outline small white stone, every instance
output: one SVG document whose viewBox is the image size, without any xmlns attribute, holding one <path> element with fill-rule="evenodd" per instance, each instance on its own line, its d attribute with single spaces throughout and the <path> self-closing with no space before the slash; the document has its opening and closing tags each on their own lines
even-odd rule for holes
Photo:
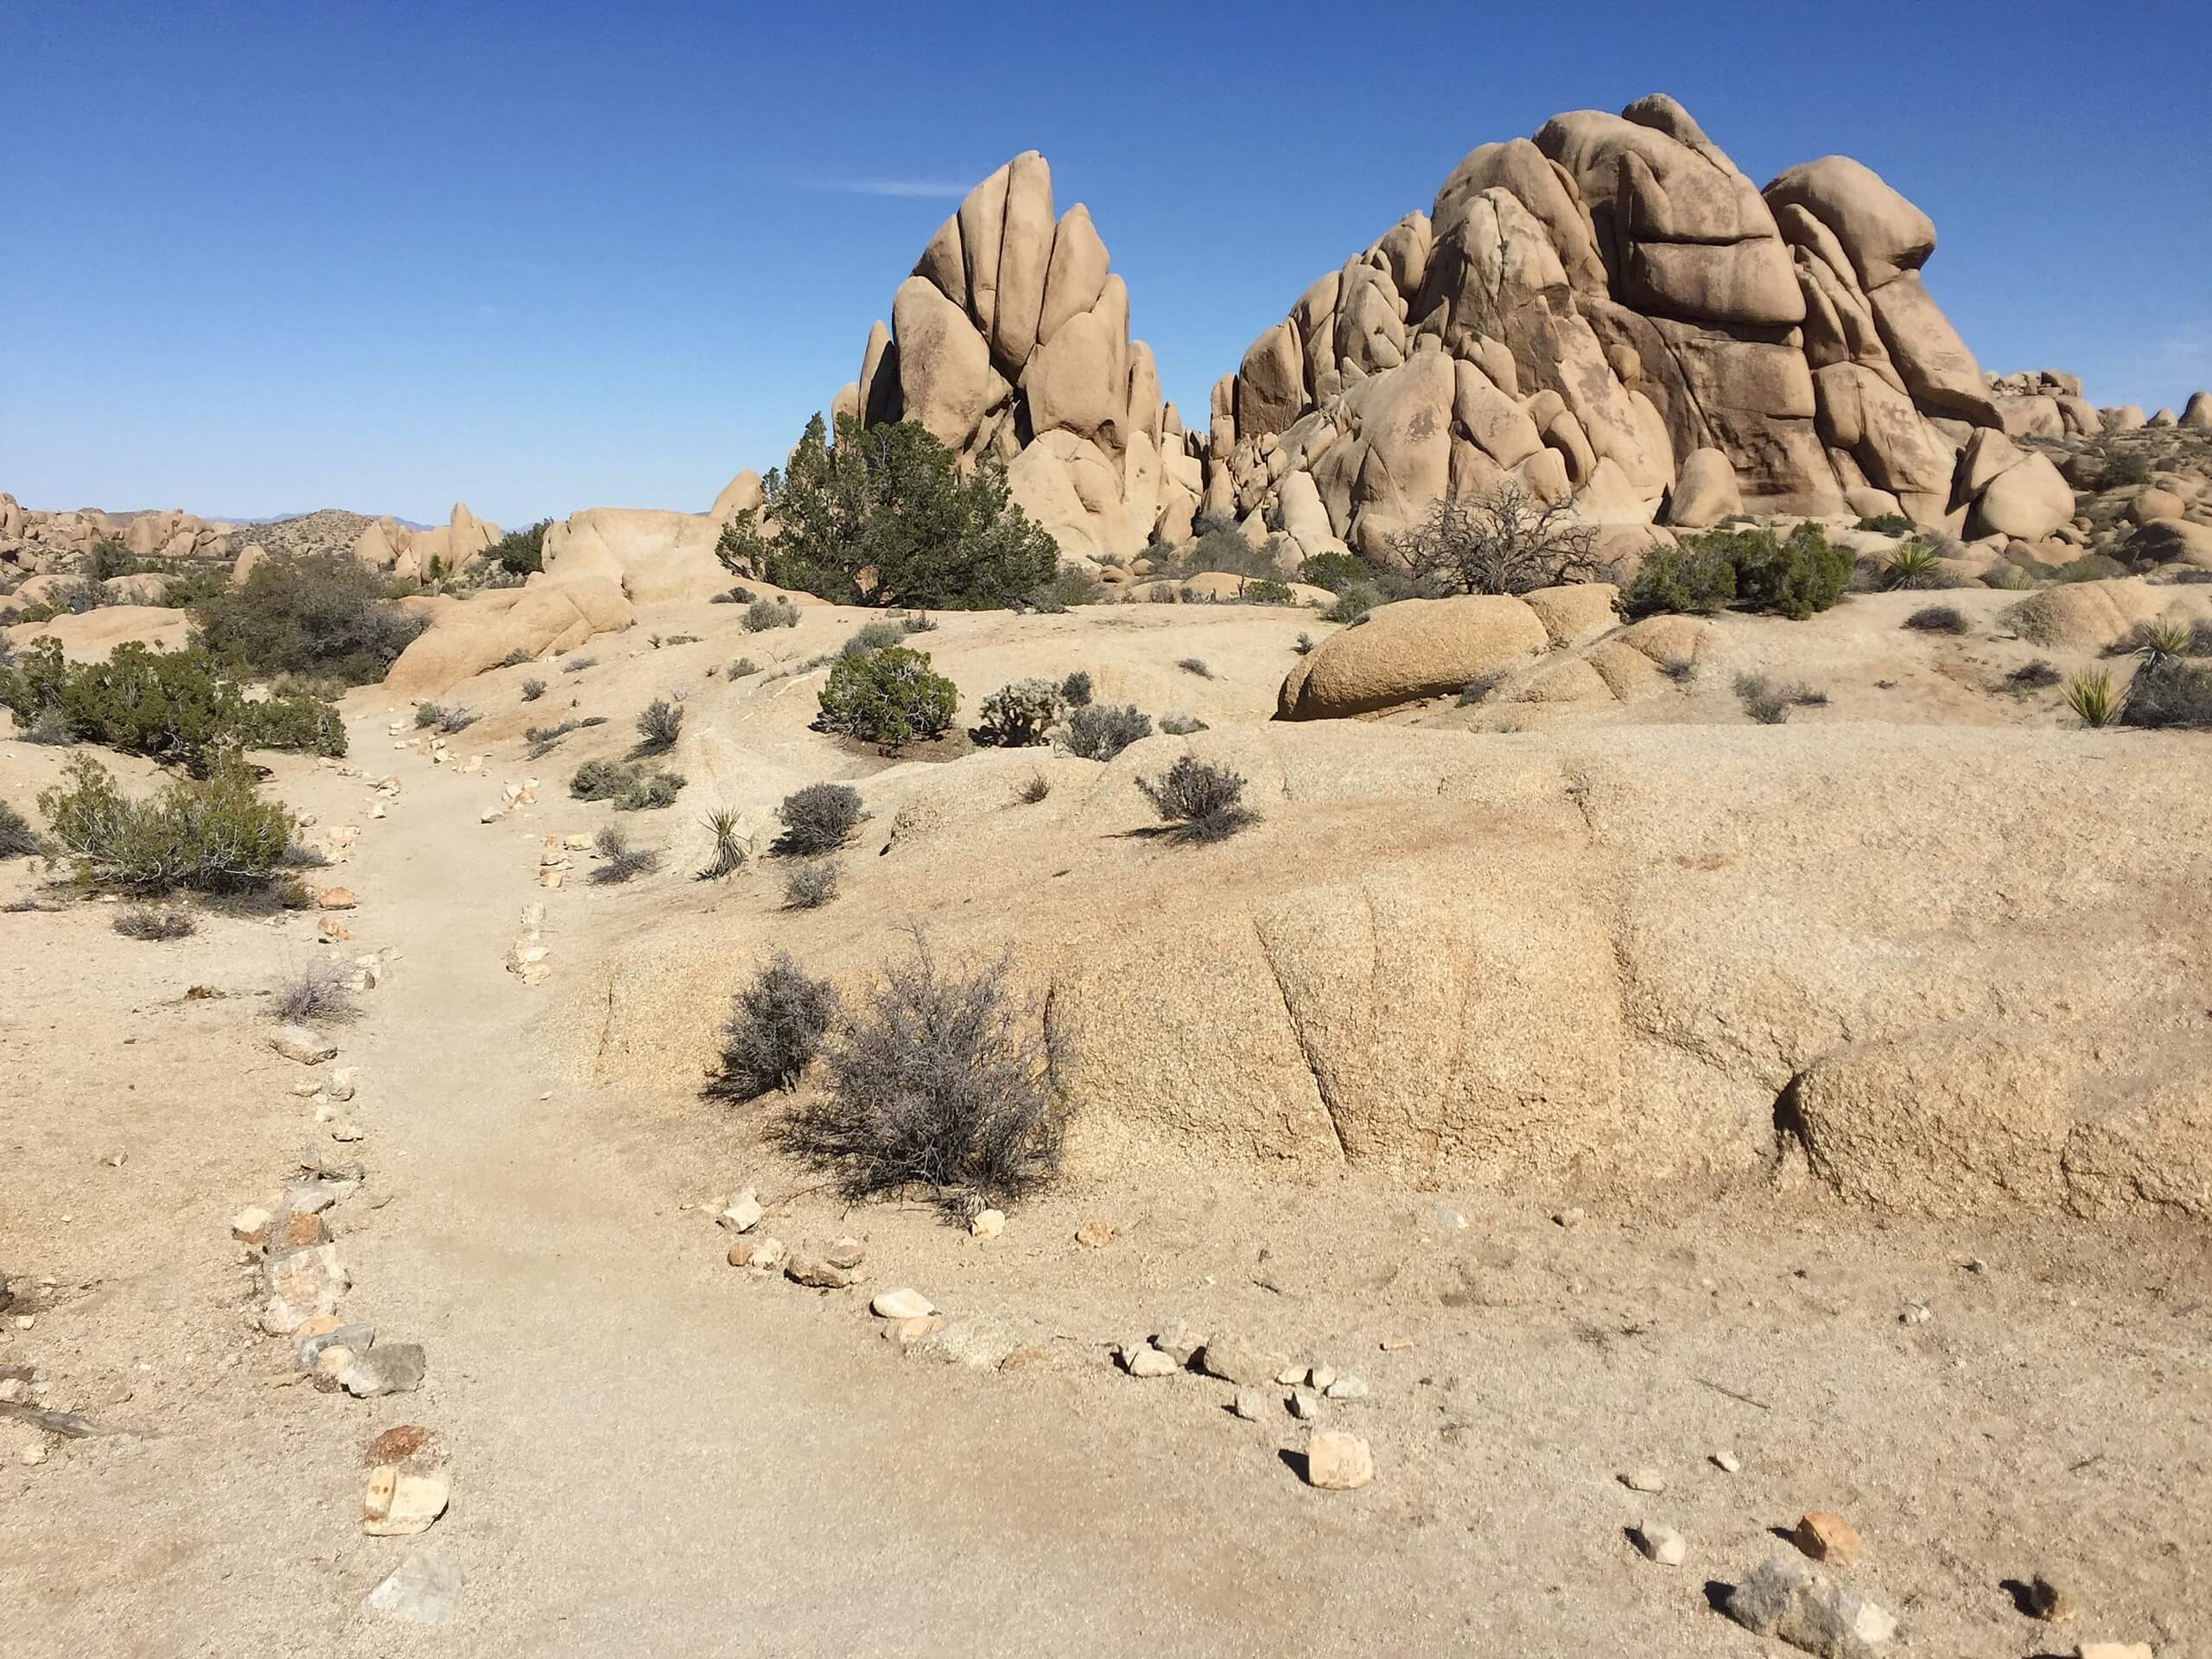
<svg viewBox="0 0 2212 1659">
<path fill-rule="evenodd" d="M 1687 1559 L 1687 1542 L 1682 1535 L 1672 1528 L 1660 1523 L 1647 1521 L 1636 1528 L 1636 1537 L 1639 1547 L 1648 1558 L 1658 1565 L 1674 1567 L 1681 1566 Z"/>
<path fill-rule="evenodd" d="M 1239 1389 L 1235 1395 L 1230 1408 L 1235 1415 L 1245 1421 L 1257 1421 L 1264 1409 L 1264 1401 L 1259 1391 L 1253 1389 Z"/>
<path fill-rule="evenodd" d="M 1323 1390 L 1327 1398 L 1337 1400 L 1352 1400 L 1367 1398 L 1370 1391 L 1367 1384 L 1357 1376 L 1344 1376 L 1334 1378 Z"/>
<path fill-rule="evenodd" d="M 1277 1373 L 1275 1379 L 1278 1384 L 1286 1387 L 1296 1387 L 1304 1385 L 1307 1379 L 1309 1368 L 1304 1365 L 1292 1365 Z"/>
<path fill-rule="evenodd" d="M 34 1327 L 35 1321 L 35 1316 L 28 1314 L 16 1316 L 15 1324 L 16 1329 L 27 1331 Z"/>
<path fill-rule="evenodd" d="M 901 1287 L 885 1290 L 875 1295 L 871 1301 L 871 1311 L 876 1317 L 894 1320 L 904 1320 L 927 1317 L 938 1311 L 928 1299 L 912 1288 Z"/>
<path fill-rule="evenodd" d="M 1313 1421 L 1319 1414 L 1319 1397 L 1307 1389 L 1293 1389 L 1288 1401 L 1288 1407 L 1292 1415 L 1300 1421 Z"/>
<path fill-rule="evenodd" d="M 1712 1454 L 1712 1462 L 1722 1471 L 1732 1475 L 1740 1472 L 1742 1465 L 1739 1459 L 1730 1451 L 1721 1450 Z"/>
<path fill-rule="evenodd" d="M 1465 1230 L 1469 1224 L 1466 1217 L 1460 1211 L 1446 1206 L 1438 1206 L 1433 1212 L 1436 1222 L 1448 1230 Z"/>
<path fill-rule="evenodd" d="M 1645 1467 L 1622 1473 L 1618 1478 L 1621 1483 L 1631 1491 L 1649 1494 L 1659 1494 L 1667 1491 L 1667 1482 L 1663 1475 L 1655 1469 Z"/>
<path fill-rule="evenodd" d="M 749 1231 L 763 1219 L 766 1211 L 759 1202 L 754 1187 L 747 1186 L 740 1192 L 721 1212 L 719 1217 L 720 1224 L 741 1234 Z"/>
<path fill-rule="evenodd" d="M 1305 1381 L 1313 1389 L 1325 1393 L 1337 1379 L 1338 1374 L 1332 1367 L 1324 1364 L 1315 1364 L 1309 1367 Z"/>
<path fill-rule="evenodd" d="M 1899 1318 L 1901 1323 L 1910 1326 L 1928 1324 L 1933 1318 L 1932 1311 L 1924 1305 L 1917 1303 L 1909 1304 Z"/>
<path fill-rule="evenodd" d="M 48 1455 L 48 1449 L 42 1441 L 25 1445 L 18 1453 L 18 1462 L 26 1466 L 35 1466 L 44 1462 Z"/>
<path fill-rule="evenodd" d="M 1134 1377 L 1154 1377 L 1172 1375 L 1181 1370 L 1172 1357 L 1147 1344 L 1127 1358 L 1127 1370 Z"/>
<path fill-rule="evenodd" d="M 970 1235 L 980 1239 L 995 1238 L 1004 1231 L 1007 1219 L 1003 1212 L 995 1209 L 988 1209 L 980 1212 L 971 1219 L 969 1225 Z"/>
</svg>

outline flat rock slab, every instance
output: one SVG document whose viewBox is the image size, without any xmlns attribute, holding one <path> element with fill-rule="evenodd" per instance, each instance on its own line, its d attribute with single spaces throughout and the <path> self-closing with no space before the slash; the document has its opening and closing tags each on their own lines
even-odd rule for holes
<svg viewBox="0 0 2212 1659">
<path fill-rule="evenodd" d="M 1350 1491 L 1363 1486 L 1374 1478 L 1372 1454 L 1366 1442 L 1358 1436 L 1339 1431 L 1318 1431 L 1308 1436 L 1306 1477 L 1309 1484 L 1324 1491 Z"/>
<path fill-rule="evenodd" d="M 1286 1367 L 1283 1355 L 1264 1353 L 1240 1333 L 1225 1333 L 1210 1339 L 1197 1353 L 1198 1365 L 1205 1374 L 1240 1386 L 1257 1387 L 1267 1383 Z"/>
<path fill-rule="evenodd" d="M 362 1603 L 365 1611 L 424 1624 L 437 1624 L 450 1616 L 459 1604 L 467 1577 L 461 1567 L 434 1545 L 406 1559 L 369 1592 Z"/>
<path fill-rule="evenodd" d="M 420 1344 L 403 1343 L 378 1345 L 365 1352 L 357 1351 L 352 1363 L 339 1376 L 340 1383 L 351 1395 L 365 1398 L 412 1391 L 419 1387 L 426 1373 L 427 1360 L 424 1349 Z"/>
<path fill-rule="evenodd" d="M 365 1533 L 375 1536 L 410 1535 L 426 1530 L 445 1511 L 450 1495 L 450 1483 L 443 1474 L 434 1472 L 411 1472 L 395 1465 L 381 1465 L 371 1471 L 363 1500 L 363 1526 Z"/>
<path fill-rule="evenodd" d="M 316 1065 L 334 1058 L 339 1052 L 338 1045 L 302 1027 L 284 1024 L 273 1030 L 267 1039 L 270 1047 L 283 1057 L 308 1065 Z"/>
</svg>

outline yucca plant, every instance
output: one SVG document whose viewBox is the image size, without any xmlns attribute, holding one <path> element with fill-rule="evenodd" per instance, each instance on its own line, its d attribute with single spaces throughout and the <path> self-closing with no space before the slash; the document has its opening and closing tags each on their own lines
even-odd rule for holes
<svg viewBox="0 0 2212 1659">
<path fill-rule="evenodd" d="M 2120 713 L 2121 698 L 2115 691 L 2109 672 L 2101 670 L 2075 676 L 2067 682 L 2063 695 L 2066 705 L 2088 728 L 2102 728 L 2111 723 Z"/>
<path fill-rule="evenodd" d="M 1936 550 L 1923 543 L 1910 540 L 1895 548 L 1881 572 L 1883 586 L 1890 590 L 1925 588 L 1938 586 L 1944 578 Z"/>
<path fill-rule="evenodd" d="M 740 842 L 737 828 L 737 815 L 729 809 L 719 809 L 709 814 L 702 822 L 714 837 L 714 849 L 709 862 L 696 874 L 696 879 L 702 880 L 721 880 L 742 868 L 747 855 Z"/>
<path fill-rule="evenodd" d="M 2185 621 L 2159 620 L 2139 623 L 2128 641 L 2132 650 L 2144 658 L 2146 668 L 2190 654 L 2195 646 L 2195 630 Z"/>
</svg>

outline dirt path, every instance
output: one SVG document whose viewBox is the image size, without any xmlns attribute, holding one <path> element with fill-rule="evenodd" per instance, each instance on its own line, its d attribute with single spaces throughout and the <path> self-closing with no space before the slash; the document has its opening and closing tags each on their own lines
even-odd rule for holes
<svg viewBox="0 0 2212 1659">
<path fill-rule="evenodd" d="M 1560 1228 L 1533 1208 L 1440 1224 L 1442 1194 L 1193 1181 L 1065 1193 L 1025 1208 L 988 1250 L 920 1212 L 810 1198 L 775 1225 L 785 1238 L 862 1236 L 874 1286 L 903 1283 L 1053 1338 L 1058 1366 L 1001 1374 L 905 1358 L 880 1339 L 857 1294 L 820 1296 L 724 1266 L 721 1236 L 695 1206 L 753 1173 L 728 1112 L 580 1089 L 550 1063 L 550 995 L 519 985 L 501 963 L 523 906 L 543 900 L 555 976 L 580 974 L 620 916 L 624 894 L 535 887 L 537 836 L 588 821 L 561 799 L 482 825 L 496 780 L 447 775 L 407 755 L 389 817 L 369 819 L 361 780 L 301 767 L 279 779 L 285 798 L 329 823 L 356 820 L 354 948 L 400 952 L 346 1040 L 370 1181 L 334 1218 L 355 1284 L 343 1311 L 429 1351 L 421 1391 L 365 1402 L 287 1385 L 287 1345 L 251 1335 L 222 1224 L 314 1130 L 246 1001 L 182 1002 L 179 978 L 260 983 L 300 948 L 301 923 L 224 925 L 177 958 L 116 943 L 93 914 L 28 918 L 54 960 L 122 963 L 141 980 L 7 967 L 8 1051 L 29 1108 L 0 1141 L 30 1177 L 0 1187 L 7 1259 L 74 1265 L 35 1332 L 0 1332 L 0 1358 L 47 1355 L 72 1377 L 128 1376 L 108 1414 L 158 1433 L 72 1443 L 41 1468 L 0 1471 L 0 1652 L 34 1654 L 1085 1654 L 1630 1650 L 1658 1659 L 1776 1651 L 1712 1611 L 1710 1588 L 1784 1547 L 1769 1533 L 1809 1507 L 1846 1510 L 1870 1539 L 1856 1581 L 1907 1621 L 1900 1649 L 2009 1659 L 2105 1633 L 2180 1651 L 2212 1635 L 2212 1523 L 2181 1497 L 2211 1479 L 2212 1389 L 2202 1364 L 2212 1255 L 2186 1230 L 1894 1229 L 1789 1207 Z M 1309 1491 L 1287 1466 L 1297 1425 L 1230 1418 L 1224 1384 L 1119 1376 L 1104 1345 L 1178 1315 L 1360 1367 L 1376 1395 L 1332 1418 L 1374 1441 L 1379 1478 L 1351 1495 Z M 418 1539 L 361 1536 L 362 1446 L 398 1422 L 431 1425 L 452 1447 L 452 1506 Z M 469 1575 L 458 1613 L 430 1629 L 370 1617 L 359 1601 L 400 1560 L 434 1546 Z M 2075 1573 L 2091 1612 L 2061 1640 L 2018 1615 L 2002 1581 L 2050 1562 Z M 1686 1569 L 1643 1562 L 1622 1529 L 1647 1513 L 1689 1535 Z M 1118 1250 L 1077 1249 L 1074 1224 L 1094 1212 L 1127 1224 Z M 1649 1464 L 1669 1473 L 1663 1500 L 1627 1494 L 1616 1473 Z M 388 754 L 379 725 L 356 736 L 372 772 Z M 133 1157 L 112 1170 L 94 1156 L 127 1135 Z"/>
</svg>

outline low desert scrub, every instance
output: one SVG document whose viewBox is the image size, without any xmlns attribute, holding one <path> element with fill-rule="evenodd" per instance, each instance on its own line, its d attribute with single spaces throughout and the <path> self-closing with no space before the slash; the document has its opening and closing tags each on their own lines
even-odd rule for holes
<svg viewBox="0 0 2212 1659">
<path fill-rule="evenodd" d="M 819 783 L 806 786 L 784 798 L 776 812 L 785 828 L 773 849 L 785 855 L 808 856 L 832 851 L 844 845 L 862 818 L 862 802 L 858 791 L 847 784 Z"/>
<path fill-rule="evenodd" d="M 448 709 L 435 702 L 425 702 L 416 704 L 413 722 L 417 729 L 434 729 L 442 734 L 455 734 L 475 723 L 480 717 L 474 711 L 465 708 Z"/>
<path fill-rule="evenodd" d="M 1348 552 L 1326 551 L 1306 557 L 1300 564 L 1298 576 L 1302 582 L 1339 594 L 1353 583 L 1365 580 L 1369 574 L 1367 566 L 1357 556 Z"/>
<path fill-rule="evenodd" d="M 597 658 L 588 655 L 571 655 L 561 660 L 559 666 L 562 673 L 573 674 L 591 668 L 596 664 Z"/>
<path fill-rule="evenodd" d="M 1756 721 L 1767 724 L 1784 724 L 1794 707 L 1825 706 L 1828 700 L 1827 694 L 1815 690 L 1802 682 L 1777 683 L 1761 674 L 1738 675 L 1733 688 L 1746 711 Z"/>
<path fill-rule="evenodd" d="M 1697 664 L 1693 658 L 1676 657 L 1656 660 L 1655 665 L 1662 675 L 1679 686 L 1687 686 L 1696 677 Z"/>
<path fill-rule="evenodd" d="M 217 658 L 252 675 L 310 674 L 353 685 L 381 680 L 399 654 L 427 626 L 426 620 L 407 614 L 385 597 L 385 579 L 342 550 L 272 556 L 255 567 L 243 584 L 208 594 L 194 607 L 194 642 Z"/>
<path fill-rule="evenodd" d="M 648 768 L 607 760 L 593 760 L 581 765 L 569 782 L 570 793 L 576 798 L 588 801 L 608 800 L 619 810 L 635 810 L 664 808 L 671 804 L 687 781 L 681 774 L 657 768 Z"/>
<path fill-rule="evenodd" d="M 2063 677 L 2047 659 L 2038 658 L 2010 671 L 2005 677 L 2005 688 L 2015 693 L 2025 693 L 2046 689 L 2059 684 Z"/>
<path fill-rule="evenodd" d="M 2149 658 L 2138 671 L 2118 716 L 2123 724 L 2146 728 L 2212 728 L 2212 666 L 2185 661 L 2177 654 Z"/>
<path fill-rule="evenodd" d="M 345 963 L 315 957 L 285 972 L 272 987 L 265 1012 L 268 1017 L 283 1024 L 310 1024 L 352 1020 L 358 1013 L 350 990 L 351 970 Z"/>
<path fill-rule="evenodd" d="M 68 747 L 77 742 L 77 735 L 68 717 L 60 709 L 49 708 L 40 710 L 19 733 L 21 741 L 41 747 Z"/>
<path fill-rule="evenodd" d="M 660 856 L 657 850 L 632 845 L 625 830 L 611 824 L 602 826 L 596 833 L 593 842 L 600 861 L 592 869 L 588 879 L 595 885 L 619 885 L 659 868 Z"/>
<path fill-rule="evenodd" d="M 1385 601 L 1379 588 L 1371 582 L 1357 580 L 1338 590 L 1335 602 L 1322 613 L 1323 620 L 1332 623 L 1349 624 L 1360 620 L 1372 609 Z"/>
<path fill-rule="evenodd" d="M 78 883 L 88 888 L 157 895 L 181 889 L 214 893 L 243 891 L 269 883 L 293 837 L 296 822 L 285 807 L 258 798 L 254 772 L 232 755 L 221 759 L 206 779 L 177 779 L 149 800 L 122 796 L 111 774 L 88 755 L 79 754 L 65 768 L 66 783 L 42 791 L 38 803 L 57 855 L 71 860 Z"/>
<path fill-rule="evenodd" d="M 1242 804 L 1247 782 L 1241 775 L 1186 754 L 1179 758 L 1160 780 L 1136 779 L 1137 786 L 1170 827 L 1166 837 L 1179 843 L 1202 844 L 1222 841 L 1257 821 L 1257 815 Z"/>
<path fill-rule="evenodd" d="M 520 689 L 521 699 L 525 702 L 534 702 L 543 696 L 547 689 L 547 682 L 541 678 L 533 677 L 525 680 Z"/>
<path fill-rule="evenodd" d="M 962 1211 L 972 1196 L 995 1202 L 1016 1198 L 1049 1182 L 1060 1168 L 1062 1123 L 1053 1079 L 1061 1049 L 1052 1026 L 1008 992 L 1009 957 L 967 971 L 944 968 L 918 934 L 910 956 L 893 964 L 868 993 L 827 1052 L 829 1082 L 820 1097 L 799 1104 L 777 1126 L 777 1139 L 787 1150 L 836 1171 L 847 1192 L 855 1198 L 919 1184 L 931 1187 L 947 1208 Z"/>
<path fill-rule="evenodd" d="M 719 809 L 709 814 L 702 822 L 713 838 L 713 849 L 708 863 L 694 874 L 696 880 L 722 880 L 742 868 L 747 858 L 737 831 L 737 814 L 729 809 Z"/>
<path fill-rule="evenodd" d="M 843 641 L 839 650 L 840 657 L 849 658 L 864 652 L 901 645 L 908 631 L 897 619 L 876 617 L 863 624 Z"/>
<path fill-rule="evenodd" d="M 1026 747 L 1045 743 L 1052 728 L 1063 719 L 1068 709 L 1062 690 L 1043 677 L 1031 677 L 1010 683 L 991 694 L 982 705 L 982 733 L 992 743 L 1003 747 Z"/>
<path fill-rule="evenodd" d="M 332 861 L 328 855 L 319 849 L 303 842 L 295 841 L 287 845 L 280 856 L 279 864 L 286 869 L 317 869 L 331 868 Z"/>
<path fill-rule="evenodd" d="M 798 910 L 810 910 L 825 906 L 838 895 L 843 870 L 841 861 L 831 855 L 804 858 L 792 866 L 785 876 L 784 889 L 785 908 Z"/>
<path fill-rule="evenodd" d="M 189 937 L 197 932 L 197 921 L 189 912 L 181 909 L 131 905 L 122 909 L 113 919 L 114 931 L 124 937 L 149 941 L 165 942 Z"/>
<path fill-rule="evenodd" d="M 281 685 L 264 696 L 248 699 L 244 684 L 215 658 L 202 651 L 155 652 L 138 641 L 119 644 L 103 661 L 68 663 L 57 639 L 40 638 L 9 667 L 0 668 L 0 697 L 29 741 L 38 742 L 88 741 L 184 765 L 203 774 L 218 751 L 251 748 L 296 750 L 336 757 L 346 753 L 345 726 L 335 708 L 310 690 Z"/>
<path fill-rule="evenodd" d="M 1017 789 L 1017 798 L 1022 804 L 1039 804 L 1048 798 L 1052 787 L 1051 779 L 1041 771 L 1030 775 Z"/>
<path fill-rule="evenodd" d="M 1316 647 L 1316 643 L 1309 632 L 1301 632 L 1296 637 L 1292 647 L 1294 652 L 1302 656 L 1311 653 Z"/>
<path fill-rule="evenodd" d="M 1900 537 L 1911 535 L 1914 528 L 1912 521 L 1902 514 L 1891 513 L 1870 517 L 1861 517 L 1855 526 L 1859 531 Z"/>
<path fill-rule="evenodd" d="M 756 597 L 750 588 L 740 585 L 714 594 L 710 602 L 719 604 L 751 604 Z"/>
<path fill-rule="evenodd" d="M 936 738 L 950 728 L 960 700 L 955 683 L 931 670 L 930 654 L 896 645 L 866 649 L 836 661 L 818 696 L 818 728 L 871 744 L 889 753 L 910 741 Z M 869 626 L 897 627 L 897 624 L 881 623 Z"/>
<path fill-rule="evenodd" d="M 511 667 L 524 665 L 532 660 L 531 653 L 526 648 L 516 647 L 499 661 L 496 667 Z"/>
<path fill-rule="evenodd" d="M 1962 612 L 1952 606 L 1928 606 L 1914 611 L 1902 625 L 1910 630 L 1957 636 L 1970 632 L 1970 624 Z"/>
<path fill-rule="evenodd" d="M 680 737 L 684 718 L 684 709 L 681 702 L 657 697 L 637 716 L 636 726 L 641 738 L 635 753 L 641 754 L 664 753 L 673 748 Z"/>
<path fill-rule="evenodd" d="M 1673 547 L 1654 548 L 1647 553 L 1637 575 L 1621 593 L 1623 610 L 1632 619 L 1658 613 L 1711 614 L 1726 608 L 1735 598 L 1735 569 L 1724 550 L 1693 542 Z"/>
<path fill-rule="evenodd" d="M 1191 735 L 1211 728 L 1206 721 L 1193 716 L 1171 714 L 1163 715 L 1158 722 L 1159 731 L 1172 735 Z"/>
<path fill-rule="evenodd" d="M 1722 529 L 1686 539 L 1675 549 L 1653 549 L 1622 596 L 1622 607 L 1631 618 L 1662 613 L 1706 614 L 1734 607 L 1802 620 L 1833 606 L 1841 598 L 1854 568 L 1850 554 L 1828 543 L 1819 525 L 1808 522 L 1783 536 L 1756 525 Z"/>
<path fill-rule="evenodd" d="M 1478 705 L 1487 700 L 1503 682 L 1506 675 L 1500 671 L 1486 675 L 1469 682 L 1460 689 L 1457 697 L 1457 705 L 1462 707 Z"/>
<path fill-rule="evenodd" d="M 1111 760 L 1131 744 L 1152 734 L 1152 721 L 1132 705 L 1117 706 L 1093 704 L 1076 709 L 1064 725 L 1059 741 L 1067 752 L 1076 757 L 1103 762 Z"/>
<path fill-rule="evenodd" d="M 1599 527 L 1585 522 L 1569 502 L 1545 503 L 1517 482 L 1503 480 L 1478 499 L 1438 499 L 1430 504 L 1421 523 L 1395 537 L 1392 549 L 1406 569 L 1429 591 L 1448 594 L 1515 594 L 1594 576 Z"/>
<path fill-rule="evenodd" d="M 1086 671 L 1076 670 L 1067 674 L 1060 683 L 1058 694 L 1071 710 L 1089 706 L 1093 700 L 1094 690 L 1091 676 Z"/>
<path fill-rule="evenodd" d="M 722 1028 L 721 1065 L 705 1090 L 709 1096 L 735 1101 L 749 1101 L 774 1090 L 791 1090 L 820 1050 L 824 1037 L 838 1018 L 841 1001 L 830 981 L 806 974 L 786 952 L 777 951 L 734 1000 L 731 1016 Z"/>
<path fill-rule="evenodd" d="M 1262 577 L 1245 580 L 1240 583 L 1236 596 L 1238 602 L 1253 605 L 1292 606 L 1298 603 L 1297 595 L 1289 586 L 1279 581 Z"/>
<path fill-rule="evenodd" d="M 725 671 L 727 678 L 733 681 L 760 672 L 759 665 L 747 657 L 741 657 L 730 664 Z"/>
<path fill-rule="evenodd" d="M 1204 679 L 1211 679 L 1215 677 L 1212 671 L 1204 660 L 1195 658 L 1185 658 L 1179 661 L 1177 665 L 1181 671 Z"/>
<path fill-rule="evenodd" d="M 39 836 L 22 813 L 11 804 L 0 800 L 0 860 L 34 855 L 40 852 L 41 845 Z"/>
<path fill-rule="evenodd" d="M 2063 696 L 2066 705 L 2088 728 L 2101 728 L 2108 725 L 2120 715 L 2120 695 L 2115 690 L 2109 671 L 2100 670 L 2076 675 L 2065 683 Z"/>
<path fill-rule="evenodd" d="M 780 627 L 798 627 L 800 620 L 798 609 L 789 598 L 780 595 L 772 598 L 759 598 L 749 601 L 743 618 L 743 626 L 748 632 L 760 632 Z"/>
</svg>

